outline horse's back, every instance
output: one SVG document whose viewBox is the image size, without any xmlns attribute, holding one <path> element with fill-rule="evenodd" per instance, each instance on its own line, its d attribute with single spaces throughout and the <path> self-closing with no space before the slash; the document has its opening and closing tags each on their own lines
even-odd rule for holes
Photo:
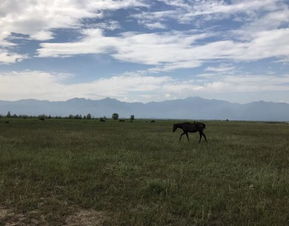
<svg viewBox="0 0 289 226">
<path fill-rule="evenodd" d="M 178 123 L 174 124 L 175 129 L 176 128 L 180 128 L 184 130 L 185 131 L 194 132 L 198 131 L 203 130 L 207 127 L 206 126 L 204 123 L 200 122 L 193 122 L 195 123 L 189 122 L 185 122 L 181 123 Z"/>
<path fill-rule="evenodd" d="M 184 126 L 183 128 L 188 131 L 192 132 L 203 131 L 206 127 L 206 125 L 204 123 L 200 122 L 193 122 L 195 123 L 186 122 L 185 124 L 184 122 Z"/>
</svg>

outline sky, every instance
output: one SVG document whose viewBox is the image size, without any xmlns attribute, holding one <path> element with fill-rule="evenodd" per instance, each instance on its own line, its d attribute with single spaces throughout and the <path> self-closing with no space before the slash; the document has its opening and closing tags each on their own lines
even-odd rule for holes
<svg viewBox="0 0 289 226">
<path fill-rule="evenodd" d="M 289 0 L 49 0 L 0 0 L 0 100 L 41 99 L 39 100 L 62 101 L 73 98 L 102 99 L 108 97 L 129 102 L 144 102 L 180 99 L 195 96 L 206 98 L 226 100 L 231 102 L 246 103 L 259 100 L 289 103 Z"/>
</svg>

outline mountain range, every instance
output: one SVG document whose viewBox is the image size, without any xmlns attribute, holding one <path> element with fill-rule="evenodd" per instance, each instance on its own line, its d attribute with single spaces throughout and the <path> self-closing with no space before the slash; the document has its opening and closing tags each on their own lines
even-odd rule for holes
<svg viewBox="0 0 289 226">
<path fill-rule="evenodd" d="M 98 100 L 93 100 L 80 98 L 76 98 L 65 101 L 46 101 L 30 99 L 15 101 L 0 101 L 0 115 L 6 115 L 8 111 L 12 114 L 23 115 L 38 115 L 42 114 L 56 116 L 64 116 L 80 114 L 85 115 L 89 113 L 95 117 L 100 117 L 104 116 L 109 117 L 114 113 L 118 113 L 121 118 L 126 118 L 133 114 L 137 118 L 181 119 L 210 119 L 223 120 L 227 119 L 232 120 L 272 121 L 289 121 L 289 104 L 283 103 L 267 102 L 263 101 L 253 102 L 245 104 L 233 103 L 227 101 L 211 99 L 206 99 L 198 97 L 191 97 L 184 99 L 170 100 L 159 102 L 140 103 L 140 102 L 129 103 L 110 98 Z"/>
</svg>

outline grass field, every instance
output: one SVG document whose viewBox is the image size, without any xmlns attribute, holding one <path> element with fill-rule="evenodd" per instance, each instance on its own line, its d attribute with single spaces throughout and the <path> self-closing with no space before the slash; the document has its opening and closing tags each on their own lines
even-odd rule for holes
<svg viewBox="0 0 289 226">
<path fill-rule="evenodd" d="M 109 121 L 104 123 L 96 120 L 75 120 L 51 119 L 43 121 L 36 119 L 10 119 L 8 124 L 2 117 L 0 124 L 0 225 L 16 223 L 20 225 L 78 225 L 80 221 L 85 225 L 250 225 L 289 225 L 289 124 L 283 123 L 233 122 L 208 121 L 206 132 L 208 143 L 198 144 L 198 134 L 190 134 L 190 143 L 184 138 L 179 144 L 178 139 L 180 132 L 172 133 L 172 125 L 174 121 L 157 121 L 151 124 L 139 119 L 132 123 L 128 122 Z"/>
</svg>

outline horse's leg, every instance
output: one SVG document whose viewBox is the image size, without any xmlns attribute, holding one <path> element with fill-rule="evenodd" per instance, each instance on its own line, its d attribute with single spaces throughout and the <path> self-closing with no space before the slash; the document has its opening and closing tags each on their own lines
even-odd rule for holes
<svg viewBox="0 0 289 226">
<path fill-rule="evenodd" d="M 205 134 L 204 133 L 203 131 L 202 134 L 203 138 L 204 136 L 206 143 L 207 141 L 207 139 Z"/>
<path fill-rule="evenodd" d="M 199 130 L 199 144 L 201 142 L 202 134 L 201 130 L 200 132 Z"/>
<path fill-rule="evenodd" d="M 179 140 L 180 142 L 182 137 L 185 133 L 186 132 L 184 132 L 180 135 Z"/>
<path fill-rule="evenodd" d="M 188 141 L 189 143 L 189 139 L 188 132 L 185 133 Z"/>
</svg>

